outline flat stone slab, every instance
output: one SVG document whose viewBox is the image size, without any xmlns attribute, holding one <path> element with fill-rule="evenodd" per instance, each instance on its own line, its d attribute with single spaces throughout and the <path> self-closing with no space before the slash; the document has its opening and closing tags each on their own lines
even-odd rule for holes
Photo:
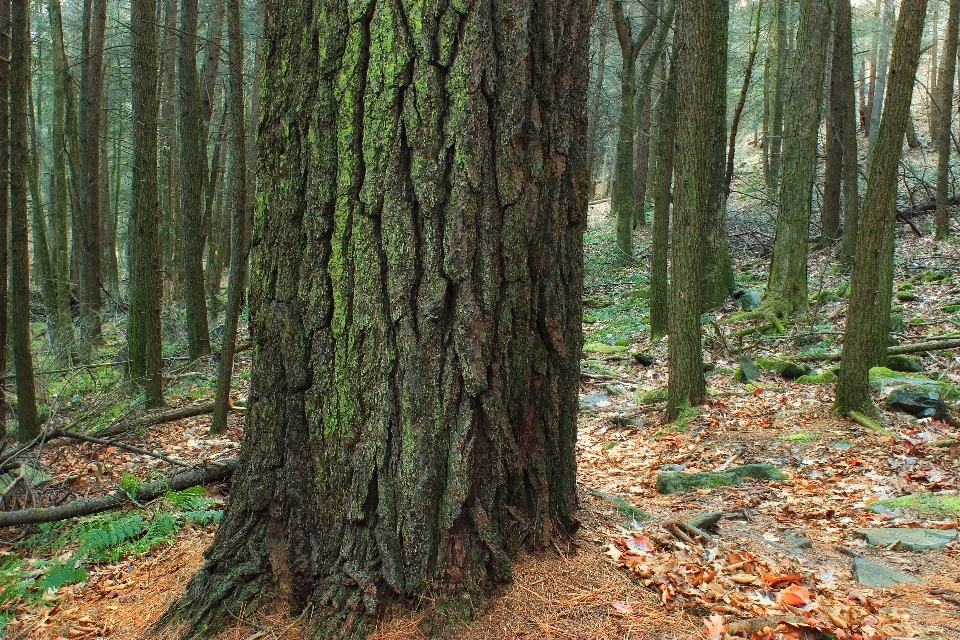
<svg viewBox="0 0 960 640">
<path fill-rule="evenodd" d="M 853 561 L 853 572 L 857 581 L 863 585 L 881 588 L 901 583 L 916 583 L 922 580 L 912 575 L 897 571 L 861 557 L 855 557 Z"/>
<path fill-rule="evenodd" d="M 944 530 L 916 528 L 868 528 L 855 530 L 855 536 L 865 540 L 871 545 L 879 547 L 887 547 L 899 543 L 896 548 L 900 548 L 910 551 L 930 551 L 942 548 L 952 541 L 958 540 L 958 532 L 954 530 Z"/>
<path fill-rule="evenodd" d="M 741 484 L 744 478 L 750 478 L 762 480 L 781 481 L 787 480 L 788 476 L 774 466 L 767 464 L 747 464 L 721 472 L 705 472 L 693 473 L 678 471 L 671 471 L 659 474 L 656 479 L 656 486 L 659 493 L 664 494 L 670 494 L 702 488 L 712 488 L 720 486 L 735 486 Z"/>
</svg>

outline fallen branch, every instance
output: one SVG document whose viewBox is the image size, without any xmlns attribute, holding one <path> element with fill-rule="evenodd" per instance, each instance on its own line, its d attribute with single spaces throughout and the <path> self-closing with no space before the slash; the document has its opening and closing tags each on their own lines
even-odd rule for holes
<svg viewBox="0 0 960 640">
<path fill-rule="evenodd" d="M 951 447 L 955 446 L 960 445 L 960 440 L 947 438 L 948 439 L 942 439 L 930 442 L 927 446 L 936 447 Z"/>
<path fill-rule="evenodd" d="M 780 624 L 797 625 L 802 625 L 807 624 L 809 620 L 799 616 L 771 616 L 730 623 L 726 628 L 727 633 L 733 635 L 738 635 L 742 634 L 746 637 L 750 638 L 768 628 L 775 631 Z"/>
<path fill-rule="evenodd" d="M 172 422 L 186 418 L 213 413 L 214 402 L 207 402 L 187 405 L 175 408 L 156 411 L 134 417 L 124 417 L 114 422 L 98 433 L 98 435 L 108 436 L 115 435 L 132 430 L 138 430 L 165 423 Z"/>
<path fill-rule="evenodd" d="M 860 412 L 855 411 L 851 411 L 847 414 L 850 418 L 859 424 L 883 436 L 893 437 L 893 433 L 875 421 Z"/>
<path fill-rule="evenodd" d="M 156 451 L 151 451 L 116 441 L 98 438 L 76 433 L 54 431 L 50 437 L 62 437 L 75 440 L 108 446 L 113 446 L 127 451 L 156 458 L 175 466 L 188 468 L 194 465 L 171 458 Z"/>
<path fill-rule="evenodd" d="M 55 507 L 43 507 L 16 511 L 0 512 L 0 527 L 7 527 L 58 521 L 98 513 L 120 507 L 131 500 L 131 496 L 119 491 L 113 495 L 79 500 Z M 239 458 L 234 458 L 223 462 L 209 463 L 203 467 L 176 475 L 170 479 L 140 486 L 133 495 L 135 502 L 147 502 L 168 491 L 178 491 L 193 486 L 206 484 L 229 477 L 238 466 Z"/>
<path fill-rule="evenodd" d="M 960 339 L 946 339 L 942 340 L 933 340 L 910 344 L 906 344 L 888 348 L 887 355 L 903 355 L 917 353 L 925 351 L 936 351 L 954 349 L 960 348 Z M 797 362 L 807 362 L 838 361 L 842 358 L 840 353 L 835 353 L 819 356 L 801 356 L 792 359 Z"/>
</svg>

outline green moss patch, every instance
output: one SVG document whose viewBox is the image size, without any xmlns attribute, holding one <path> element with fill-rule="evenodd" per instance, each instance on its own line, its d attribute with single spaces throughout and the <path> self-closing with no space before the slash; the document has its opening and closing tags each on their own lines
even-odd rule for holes
<svg viewBox="0 0 960 640">
<path fill-rule="evenodd" d="M 946 495 L 927 493 L 920 493 L 880 501 L 872 504 L 868 509 L 874 511 L 881 512 L 885 509 L 878 508 L 892 509 L 898 508 L 911 514 L 935 518 L 960 518 L 960 495 Z"/>
<path fill-rule="evenodd" d="M 830 369 L 819 374 L 811 375 L 803 375 L 797 378 L 795 382 L 809 384 L 823 384 L 836 382 L 838 378 L 836 374 Z"/>
<path fill-rule="evenodd" d="M 668 392 L 667 387 L 663 387 L 652 390 L 643 392 L 638 391 L 636 397 L 636 402 L 641 405 L 648 405 L 666 401 Z"/>
<path fill-rule="evenodd" d="M 658 475 L 656 481 L 657 491 L 662 494 L 670 494 L 703 488 L 712 488 L 722 486 L 735 486 L 741 484 L 744 478 L 750 478 L 762 480 L 779 481 L 787 480 L 788 476 L 774 466 L 766 464 L 747 464 L 721 472 L 702 472 L 698 473 L 678 472 L 666 472 Z"/>
<path fill-rule="evenodd" d="M 870 369 L 869 376 L 870 383 L 875 385 L 921 391 L 927 391 L 937 393 L 946 400 L 955 400 L 958 396 L 958 392 L 955 386 L 945 381 L 939 380 L 934 380 L 918 374 L 895 371 L 886 367 L 874 367 Z"/>
<path fill-rule="evenodd" d="M 612 345 L 596 342 L 584 344 L 583 351 L 586 353 L 599 353 L 606 354 L 625 352 L 629 347 L 620 345 Z"/>
</svg>

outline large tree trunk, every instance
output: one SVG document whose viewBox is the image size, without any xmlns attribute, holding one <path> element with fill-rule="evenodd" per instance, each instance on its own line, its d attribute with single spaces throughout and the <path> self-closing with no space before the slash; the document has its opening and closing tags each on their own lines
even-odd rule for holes
<svg viewBox="0 0 960 640">
<path fill-rule="evenodd" d="M 81 347 L 84 354 L 89 354 L 90 348 L 101 340 L 101 292 L 102 282 L 101 265 L 102 251 L 100 229 L 100 173 L 99 166 L 102 107 L 103 55 L 105 40 L 106 0 L 85 0 L 84 5 L 84 31 L 81 86 L 80 137 L 80 221 L 74 225 L 81 235 L 75 246 L 79 246 Z"/>
<path fill-rule="evenodd" d="M 778 214 L 776 222 L 774 245 L 765 303 L 770 311 L 780 315 L 808 307 L 807 263 L 812 190 L 816 172 L 817 148 L 824 80 L 825 61 L 830 31 L 830 0 L 802 0 L 799 4 L 799 19 L 797 47 L 785 115 L 783 155 L 783 173 L 781 177 Z"/>
<path fill-rule="evenodd" d="M 161 279 L 162 257 L 157 164 L 158 148 L 157 125 L 159 116 L 156 17 L 157 0 L 133 0 L 131 6 L 132 92 L 134 129 L 133 186 L 130 226 L 128 234 L 130 270 L 130 308 L 127 339 L 131 378 L 145 388 L 148 408 L 162 405 L 161 316 Z"/>
<path fill-rule="evenodd" d="M 510 577 L 510 555 L 522 547 L 546 548 L 576 525 L 575 440 L 581 334 L 582 244 L 587 199 L 586 106 L 589 26 L 594 3 L 578 0 L 541 3 L 479 0 L 454 8 L 420 2 L 350 9 L 341 2 L 305 3 L 271 0 L 267 4 L 260 175 L 251 302 L 255 368 L 241 460 L 225 515 L 203 569 L 188 588 L 178 612 L 191 615 L 195 631 L 205 629 L 266 587 L 287 595 L 294 613 L 311 604 L 319 638 L 360 637 L 364 623 L 397 599 L 412 601 L 429 592 L 443 601 L 459 591 L 481 591 Z M 302 37 L 305 28 L 318 35 L 321 45 Z"/>
<path fill-rule="evenodd" d="M 198 0 L 182 0 L 179 63 L 180 85 L 180 251 L 179 262 L 181 270 L 182 290 L 185 304 L 189 357 L 195 359 L 211 353 L 203 272 L 203 247 L 205 236 L 202 217 L 206 155 L 204 149 L 205 128 L 203 123 L 202 102 L 196 61 L 198 16 Z"/>
<path fill-rule="evenodd" d="M 0 137 L 0 321 L 0 371 L 6 371 L 8 346 L 7 341 L 8 319 L 8 289 L 9 239 L 8 234 L 10 207 L 9 198 L 9 183 L 10 151 L 9 138 Z M 0 38 L 0 131 L 9 131 L 9 85 L 8 78 L 10 63 L 10 38 Z M 11 29 L 11 0 L 0 0 L 0 33 L 7 33 Z M 3 375 L 0 379 L 0 404 L 9 404 L 6 398 L 6 379 Z M 6 411 L 0 411 L 0 436 L 6 435 Z"/>
<path fill-rule="evenodd" d="M 711 309 L 722 305 L 729 294 L 733 292 L 735 283 L 726 230 L 725 199 L 724 193 L 727 122 L 726 114 L 727 84 L 727 37 L 729 17 L 729 0 L 709 0 L 710 24 L 709 33 L 710 97 L 708 134 L 704 151 L 707 155 L 708 171 L 704 185 L 705 199 L 703 225 L 704 241 L 701 280 L 701 298 L 702 310 Z"/>
<path fill-rule="evenodd" d="M 951 144 L 952 107 L 954 90 L 954 79 L 957 61 L 958 39 L 960 32 L 960 0 L 950 0 L 947 29 L 943 55 L 943 65 L 940 72 L 939 93 L 939 102 L 941 106 L 939 122 L 940 128 L 937 139 L 938 162 L 937 166 L 935 232 L 937 239 L 945 239 L 949 234 L 949 218 L 947 210 L 947 193 L 949 173 L 949 163 Z"/>
<path fill-rule="evenodd" d="M 867 162 L 869 167 L 875 142 L 879 129 L 877 125 L 880 121 L 889 65 L 891 39 L 897 4 L 897 0 L 884 0 L 883 18 L 877 51 L 875 77 L 873 89 L 873 99 L 871 105 L 871 124 L 869 130 L 867 152 Z"/>
<path fill-rule="evenodd" d="M 10 176 L 11 260 L 12 271 L 11 284 L 12 310 L 11 334 L 13 343 L 14 362 L 16 369 L 18 436 L 21 443 L 32 440 L 39 434 L 40 424 L 38 419 L 31 349 L 30 311 L 27 170 L 29 165 L 28 116 L 28 89 L 30 73 L 30 39 L 28 10 L 26 1 L 18 0 L 12 3 L 11 18 L 11 53 L 9 73 L 10 125 Z"/>
<path fill-rule="evenodd" d="M 716 77 L 710 57 L 715 54 L 710 30 L 714 28 L 712 0 L 681 0 L 676 39 L 678 53 L 677 68 L 677 143 L 670 265 L 669 341 L 668 346 L 669 374 L 667 409 L 667 418 L 673 421 L 684 407 L 700 404 L 705 393 L 705 385 L 703 376 L 700 321 L 701 309 L 701 278 L 706 198 L 704 186 L 710 179 L 710 154 L 705 152 L 704 141 L 709 140 L 711 123 L 710 109 L 713 105 Z"/>
<path fill-rule="evenodd" d="M 877 134 L 874 159 L 870 164 L 855 261 L 851 281 L 851 297 L 842 351 L 842 365 L 837 386 L 834 410 L 840 413 L 859 412 L 876 413 L 869 394 L 868 371 L 886 353 L 892 285 L 889 275 L 892 265 L 897 187 L 897 175 L 919 57 L 921 38 L 927 0 L 916 0 L 902 4 L 894 40 L 889 87 Z"/>
<path fill-rule="evenodd" d="M 229 69 L 229 94 L 231 122 L 230 140 L 231 172 L 237 179 L 233 180 L 233 192 L 229 194 L 232 221 L 230 273 L 228 286 L 224 326 L 221 343 L 220 362 L 215 405 L 210 429 L 211 433 L 220 433 L 227 427 L 227 412 L 232 405 L 230 397 L 238 324 L 246 287 L 250 241 L 250 225 L 247 219 L 247 170 L 246 151 L 247 141 L 245 116 L 243 75 L 244 53 L 242 33 L 240 26 L 240 0 L 228 0 L 227 19 L 230 48 Z"/>
<path fill-rule="evenodd" d="M 677 110 L 676 54 L 671 56 L 668 79 L 663 92 L 662 104 L 659 116 L 659 132 L 654 153 L 658 156 L 655 180 L 652 249 L 650 284 L 650 320 L 651 342 L 655 342 L 669 333 L 669 322 L 668 259 L 671 193 L 674 170 Z"/>
<path fill-rule="evenodd" d="M 831 77 L 830 116 L 837 128 L 836 134 L 841 145 L 842 164 L 843 228 L 841 255 L 843 261 L 852 263 L 856 244 L 860 204 L 858 185 L 857 115 L 853 74 L 853 44 L 850 0 L 835 0 L 834 68 Z"/>
</svg>

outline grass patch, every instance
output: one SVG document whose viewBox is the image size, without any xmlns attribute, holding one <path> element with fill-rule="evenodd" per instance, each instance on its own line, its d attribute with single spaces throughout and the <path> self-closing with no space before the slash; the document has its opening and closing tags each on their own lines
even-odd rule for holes
<svg viewBox="0 0 960 640">
<path fill-rule="evenodd" d="M 946 495 L 927 493 L 920 493 L 879 501 L 875 504 L 890 508 L 898 508 L 912 514 L 936 518 L 960 518 L 960 495 Z"/>
</svg>

